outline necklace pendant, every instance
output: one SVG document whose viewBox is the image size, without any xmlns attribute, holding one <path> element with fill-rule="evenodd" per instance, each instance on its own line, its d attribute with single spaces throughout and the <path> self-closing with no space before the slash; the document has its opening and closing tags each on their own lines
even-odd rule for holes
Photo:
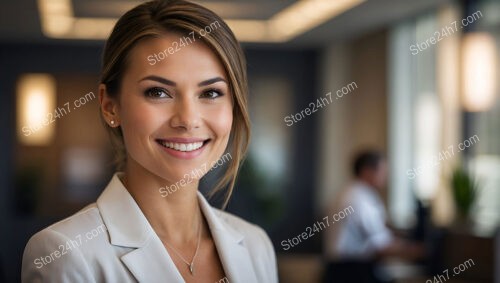
<svg viewBox="0 0 500 283">
<path fill-rule="evenodd" d="M 189 266 L 190 273 L 193 275 L 194 275 L 194 263 L 191 263 Z"/>
</svg>

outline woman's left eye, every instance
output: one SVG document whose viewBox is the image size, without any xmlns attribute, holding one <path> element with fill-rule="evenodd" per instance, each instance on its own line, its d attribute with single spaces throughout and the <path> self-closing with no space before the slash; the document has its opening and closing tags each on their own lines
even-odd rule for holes
<svg viewBox="0 0 500 283">
<path fill-rule="evenodd" d="M 204 91 L 202 95 L 201 95 L 203 98 L 214 99 L 218 97 L 223 96 L 223 93 L 221 91 L 213 89 L 205 91 Z"/>
</svg>

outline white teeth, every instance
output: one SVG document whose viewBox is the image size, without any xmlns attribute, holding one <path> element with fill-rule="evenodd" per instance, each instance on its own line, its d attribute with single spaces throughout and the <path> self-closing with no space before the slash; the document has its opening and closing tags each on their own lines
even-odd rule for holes
<svg viewBox="0 0 500 283">
<path fill-rule="evenodd" d="M 198 149 L 202 147 L 203 146 L 203 142 L 187 143 L 179 143 L 167 142 L 161 141 L 163 142 L 159 142 L 165 147 L 166 147 L 174 149 L 178 151 L 186 152 L 187 151 L 193 151 Z"/>
</svg>

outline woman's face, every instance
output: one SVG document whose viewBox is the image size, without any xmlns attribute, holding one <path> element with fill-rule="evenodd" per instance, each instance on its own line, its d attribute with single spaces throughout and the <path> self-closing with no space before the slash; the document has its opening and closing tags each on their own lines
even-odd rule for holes
<svg viewBox="0 0 500 283">
<path fill-rule="evenodd" d="M 140 42 L 130 52 L 126 71 L 123 77 L 117 110 L 127 152 L 127 162 L 138 166 L 172 183 L 185 179 L 185 175 L 198 169 L 206 173 L 214 162 L 218 160 L 225 151 L 230 135 L 233 118 L 232 109 L 232 99 L 225 71 L 218 58 L 206 45 L 199 41 L 180 48 L 172 54 L 165 51 L 182 37 L 174 33 L 167 33 L 161 38 L 147 39 Z M 153 63 L 147 57 L 161 52 L 168 55 L 165 59 Z"/>
</svg>

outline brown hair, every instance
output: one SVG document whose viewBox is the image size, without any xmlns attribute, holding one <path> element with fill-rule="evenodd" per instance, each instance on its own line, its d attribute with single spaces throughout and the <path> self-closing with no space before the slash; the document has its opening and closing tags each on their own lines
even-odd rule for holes
<svg viewBox="0 0 500 283">
<path fill-rule="evenodd" d="M 224 201 L 224 206 L 226 206 L 233 190 L 239 166 L 243 160 L 248 147 L 250 136 L 250 124 L 247 103 L 248 90 L 245 58 L 242 49 L 231 30 L 223 20 L 213 12 L 199 5 L 183 0 L 157 0 L 141 4 L 126 13 L 119 19 L 106 43 L 103 56 L 103 62 L 100 82 L 106 86 L 107 94 L 113 98 L 117 98 L 120 92 L 121 81 L 127 65 L 127 57 L 134 46 L 140 41 L 146 38 L 159 37 L 168 32 L 173 32 L 186 35 L 193 32 L 196 34 L 217 21 L 219 26 L 209 32 L 202 32 L 200 38 L 218 57 L 224 67 L 228 77 L 230 91 L 234 101 L 233 112 L 233 122 L 230 137 L 226 151 L 232 156 L 224 174 L 219 180 L 210 194 L 212 195 L 220 191 L 229 184 Z M 122 168 L 126 161 L 126 153 L 121 128 L 106 127 L 110 135 L 116 154 L 118 169 Z"/>
</svg>

